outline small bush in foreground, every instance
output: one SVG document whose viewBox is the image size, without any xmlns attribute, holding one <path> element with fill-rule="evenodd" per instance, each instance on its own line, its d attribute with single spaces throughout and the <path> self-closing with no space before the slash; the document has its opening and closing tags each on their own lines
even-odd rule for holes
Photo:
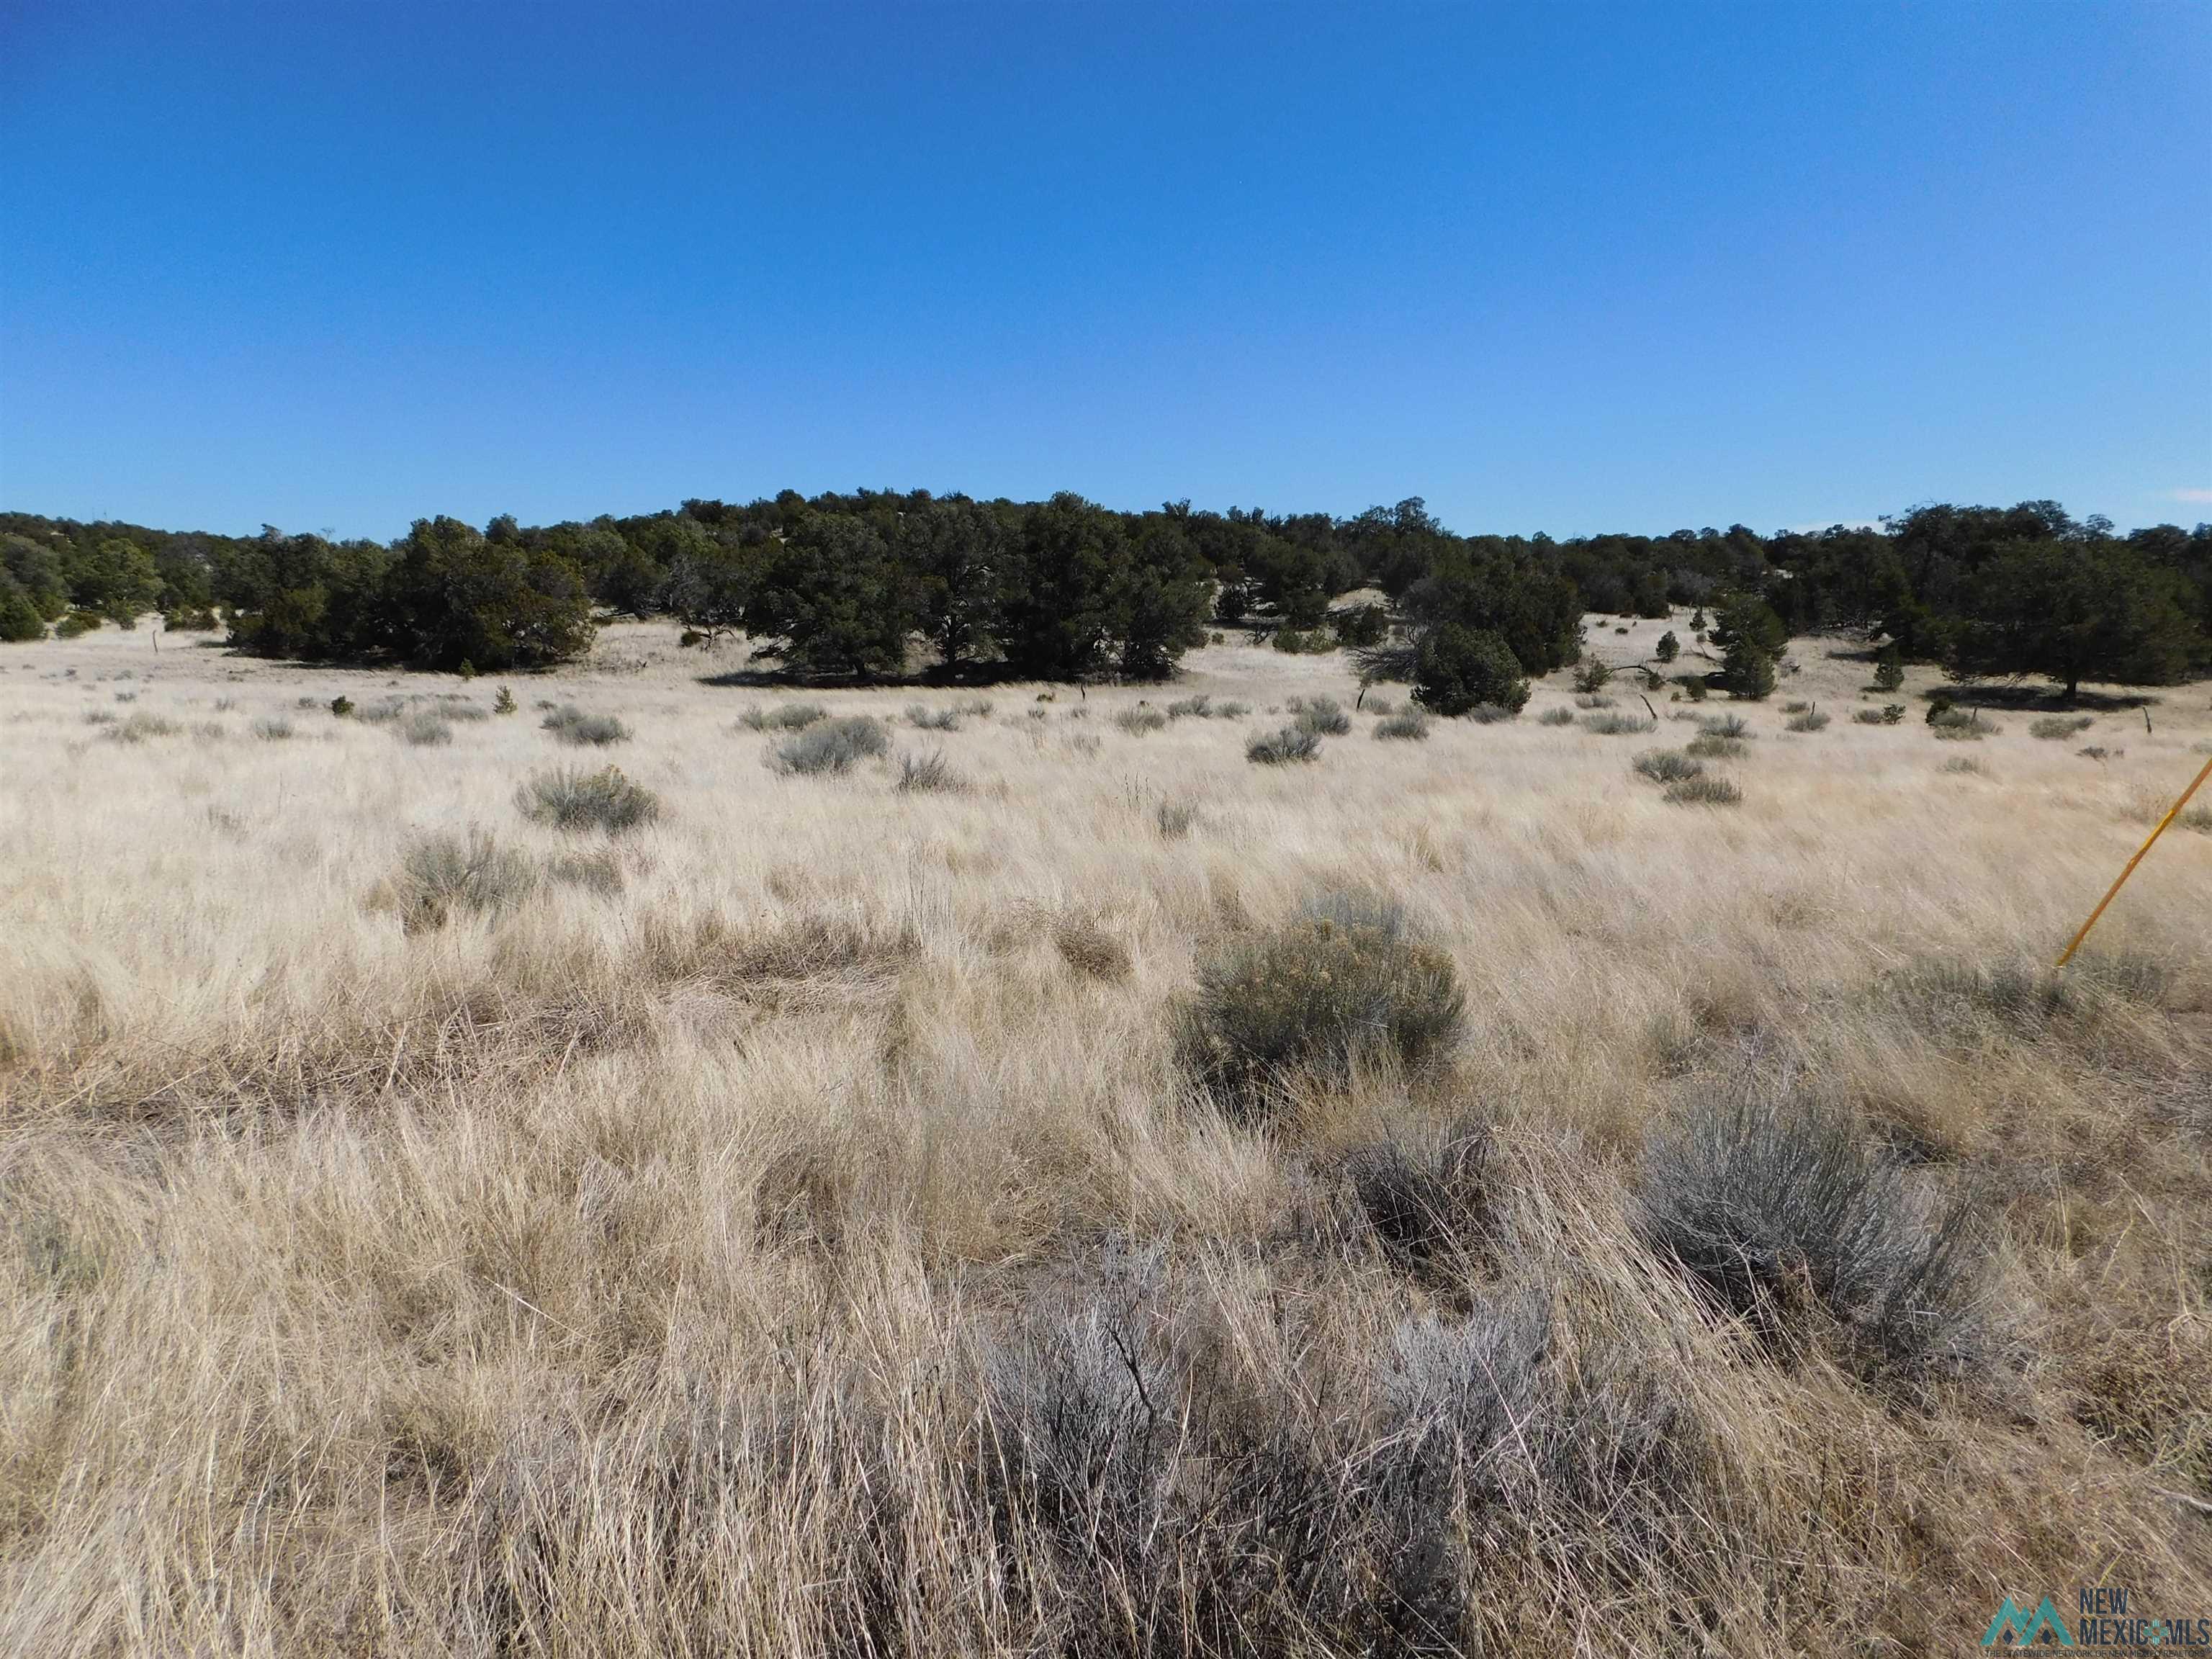
<svg viewBox="0 0 2212 1659">
<path fill-rule="evenodd" d="M 1169 715 L 1146 703 L 1118 711 L 1113 717 L 1114 724 L 1121 730 L 1133 736 L 1141 736 L 1164 728 L 1169 723 Z"/>
<path fill-rule="evenodd" d="M 1655 781 L 1669 784 L 1702 776 L 1704 769 L 1699 762 L 1681 752 L 1664 750 L 1650 751 L 1638 757 L 1632 764 L 1637 773 Z"/>
<path fill-rule="evenodd" d="M 1742 797 L 1740 787 L 1729 779 L 1702 775 L 1668 784 L 1662 798 L 1670 804 L 1699 805 L 1735 805 L 1741 803 Z"/>
<path fill-rule="evenodd" d="M 510 689 L 502 684 L 497 690 L 493 706 L 493 714 L 499 716 L 510 715 L 517 712 L 519 705 Z"/>
<path fill-rule="evenodd" d="M 820 705 L 801 702 L 784 704 L 769 708 L 756 706 L 748 708 L 739 716 L 739 723 L 745 729 L 755 732 L 798 731 L 827 719 L 827 710 Z"/>
<path fill-rule="evenodd" d="M 119 723 L 109 726 L 102 734 L 116 741 L 133 744 L 155 738 L 174 735 L 181 729 L 176 723 L 161 716 L 144 712 L 135 712 Z"/>
<path fill-rule="evenodd" d="M 811 775 L 843 774 L 862 760 L 880 757 L 887 751 L 890 741 L 881 725 L 871 717 L 850 716 L 825 720 L 811 726 L 775 746 L 769 762 L 779 774 Z"/>
<path fill-rule="evenodd" d="M 337 718 L 346 718 L 354 713 L 355 706 L 351 699 L 341 694 L 331 700 L 328 706 L 332 715 Z"/>
<path fill-rule="evenodd" d="M 1260 764 L 1277 764 L 1312 762 L 1317 756 L 1321 741 L 1316 734 L 1293 726 L 1286 726 L 1273 733 L 1255 737 L 1247 744 L 1247 760 Z"/>
<path fill-rule="evenodd" d="M 1881 710 L 1874 708 L 1860 708 L 1854 713 L 1853 719 L 1855 723 L 1865 726 L 1881 726 L 1887 723 Z"/>
<path fill-rule="evenodd" d="M 1255 1109 L 1272 1092 L 1299 1077 L 1340 1083 L 1362 1060 L 1389 1059 L 1413 1073 L 1440 1060 L 1459 1034 L 1465 997 L 1449 956 L 1409 936 L 1401 920 L 1390 907 L 1354 902 L 1327 902 L 1261 939 L 1239 943 L 1201 968 L 1199 989 L 1181 1016 L 1177 1049 L 1187 1069 L 1205 1089 L 1238 1109 Z"/>
<path fill-rule="evenodd" d="M 1723 716 L 1701 718 L 1698 723 L 1701 734 L 1731 739 L 1746 739 L 1751 735 L 1748 723 L 1741 717 L 1730 714 Z"/>
<path fill-rule="evenodd" d="M 1786 730 L 1794 732 L 1807 733 L 1816 732 L 1825 729 L 1830 724 L 1831 717 L 1827 714 L 1809 709 L 1794 716 L 1786 722 Z"/>
<path fill-rule="evenodd" d="M 610 766 L 592 773 L 564 769 L 533 775 L 518 790 L 517 804 L 525 818 L 564 830 L 599 830 L 617 834 L 656 819 L 661 806 L 654 793 L 627 779 L 618 769 Z"/>
<path fill-rule="evenodd" d="M 2046 740 L 2066 740 L 2093 726 L 2094 722 L 2091 716 L 2047 716 L 2034 720 L 2028 729 L 2034 738 Z"/>
<path fill-rule="evenodd" d="M 1649 733 L 1656 730 L 1656 722 L 1649 717 L 1613 713 L 1601 713 L 1586 716 L 1582 722 L 1585 729 L 1600 735 L 1631 735 Z"/>
<path fill-rule="evenodd" d="M 1200 694 L 1190 697 L 1170 702 L 1167 707 L 1166 714 L 1170 720 L 1186 718 L 1209 718 L 1211 712 L 1210 697 L 1204 694 Z"/>
<path fill-rule="evenodd" d="M 1702 760 L 1739 759 L 1748 752 L 1747 743 L 1742 739 L 1705 734 L 1702 734 L 1686 745 L 1686 754 Z"/>
<path fill-rule="evenodd" d="M 1084 976 L 1111 982 L 1128 978 L 1133 963 L 1127 945 L 1093 919 L 1082 916 L 1062 917 L 1053 925 L 1051 934 L 1055 949 L 1072 970 Z"/>
<path fill-rule="evenodd" d="M 453 727 L 441 713 L 434 708 L 418 708 L 410 711 L 395 725 L 396 734 L 410 746 L 434 746 L 448 744 L 453 741 Z"/>
<path fill-rule="evenodd" d="M 1459 1124 L 1431 1145 L 1409 1145 L 1393 1139 L 1354 1152 L 1348 1167 L 1358 1205 L 1383 1249 L 1402 1264 L 1419 1270 L 1445 1259 L 1472 1255 L 1486 1228 L 1492 1203 L 1493 1176 L 1489 1135 L 1480 1123 Z"/>
<path fill-rule="evenodd" d="M 457 908 L 491 914 L 526 896 L 535 884 L 536 873 L 529 860 L 519 852 L 500 848 L 487 833 L 474 830 L 465 836 L 442 832 L 422 836 L 408 848 L 394 884 L 404 929 L 410 933 L 441 927 Z"/>
<path fill-rule="evenodd" d="M 1547 710 L 1538 717 L 1538 724 L 1547 726 L 1572 726 L 1576 722 L 1576 715 L 1572 710 L 1561 707 L 1556 707 Z"/>
<path fill-rule="evenodd" d="M 264 741 L 283 741 L 290 739 L 295 734 L 293 726 L 289 720 L 281 717 L 266 717 L 252 721 L 251 731 L 255 737 Z"/>
<path fill-rule="evenodd" d="M 621 892 L 624 883 L 621 864 L 611 849 L 584 853 L 563 854 L 549 860 L 544 867 L 547 877 L 563 884 L 579 887 L 604 897 Z"/>
<path fill-rule="evenodd" d="M 1298 728 L 1318 736 L 1344 735 L 1350 731 L 1351 718 L 1334 699 L 1325 696 L 1293 700 L 1291 705 Z"/>
<path fill-rule="evenodd" d="M 1939 702 L 1930 706 L 1926 721 L 1936 738 L 1954 741 L 1980 740 L 2002 730 L 1976 711 Z"/>
<path fill-rule="evenodd" d="M 1196 803 L 1186 799 L 1165 799 L 1158 803 L 1154 813 L 1157 827 L 1164 839 L 1174 840 L 1186 836 L 1195 824 L 1199 815 Z"/>
<path fill-rule="evenodd" d="M 1938 770 L 1943 774 L 1955 775 L 1986 775 L 1985 769 L 1980 762 L 1970 757 L 1957 757 L 1947 760 Z"/>
<path fill-rule="evenodd" d="M 955 708 L 933 709 L 917 704 L 909 707 L 906 712 L 909 722 L 918 729 L 952 732 L 959 729 L 961 720 L 959 711 Z"/>
<path fill-rule="evenodd" d="M 542 728 L 552 732 L 560 742 L 578 746 L 605 746 L 629 739 L 631 734 L 628 727 L 617 717 L 586 714 L 570 704 L 562 704 L 548 714 L 541 723 Z"/>
<path fill-rule="evenodd" d="M 1426 716 L 1416 710 L 1409 710 L 1379 720 L 1373 728 L 1373 738 L 1383 740 L 1425 740 L 1431 736 L 1431 724 Z"/>
<path fill-rule="evenodd" d="M 925 756 L 902 755 L 895 787 L 900 793 L 963 793 L 968 788 L 966 782 L 938 750 Z"/>
<path fill-rule="evenodd" d="M 1780 1346 L 1797 1346 L 1815 1336 L 1825 1315 L 1856 1357 L 1878 1370 L 1910 1373 L 1962 1369 L 1983 1357 L 1989 1345 L 1977 1218 L 1962 1206 L 1941 1212 L 1913 1190 L 1898 1163 L 1866 1145 L 1855 1116 L 1838 1108 L 1793 1102 L 1770 1103 L 1747 1096 L 1735 1104 L 1701 1106 L 1651 1137 L 1644 1160 L 1640 1223 L 1648 1243 L 1690 1277 L 1720 1308 Z"/>
</svg>

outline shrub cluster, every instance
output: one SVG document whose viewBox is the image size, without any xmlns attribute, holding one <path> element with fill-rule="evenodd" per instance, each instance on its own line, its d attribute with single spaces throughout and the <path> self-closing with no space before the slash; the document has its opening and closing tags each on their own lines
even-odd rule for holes
<svg viewBox="0 0 2212 1659">
<path fill-rule="evenodd" d="M 1308 698 L 1293 698 L 1289 705 L 1298 729 L 1318 737 L 1344 735 L 1351 730 L 1351 718 L 1336 701 L 1325 696 Z"/>
<path fill-rule="evenodd" d="M 1446 953 L 1413 937 L 1396 908 L 1358 898 L 1321 901 L 1292 921 L 1255 939 L 1238 941 L 1202 966 L 1198 991 L 1181 1014 L 1176 1046 L 1184 1065 L 1199 1085 L 1237 1111 L 1255 1110 L 1299 1079 L 1336 1084 L 1363 1061 L 1386 1060 L 1416 1073 L 1443 1059 L 1459 1033 L 1466 1001 L 1455 966 Z"/>
<path fill-rule="evenodd" d="M 1287 726 L 1273 733 L 1256 736 L 1249 742 L 1246 751 L 1248 761 L 1262 764 L 1279 764 L 1310 762 L 1316 758 L 1321 746 L 1319 736 L 1294 726 Z"/>
<path fill-rule="evenodd" d="M 404 930 L 410 933 L 442 927 L 457 908 L 479 913 L 492 913 L 516 902 L 534 887 L 538 873 L 526 855 L 501 847 L 486 832 L 473 830 L 464 836 L 441 832 L 418 836 L 405 851 L 400 872 L 392 883 Z"/>
<path fill-rule="evenodd" d="M 1586 715 L 1581 722 L 1587 730 L 1601 735 L 1633 735 L 1648 733 L 1656 730 L 1656 722 L 1650 717 L 1609 712 L 1602 712 Z"/>
<path fill-rule="evenodd" d="M 799 731 L 827 718 L 827 710 L 818 704 L 805 702 L 779 704 L 766 708 L 757 705 L 746 709 L 740 717 L 740 726 L 752 732 Z"/>
<path fill-rule="evenodd" d="M 1633 763 L 1634 770 L 1645 778 L 1664 784 L 1671 784 L 1701 776 L 1705 769 L 1699 761 L 1678 750 L 1650 750 L 1638 756 Z"/>
<path fill-rule="evenodd" d="M 900 771 L 894 787 L 900 792 L 908 793 L 963 793 L 969 787 L 966 781 L 949 763 L 940 750 L 924 755 L 903 754 L 900 758 Z"/>
<path fill-rule="evenodd" d="M 1383 740 L 1426 740 L 1431 734 L 1431 723 L 1428 717 L 1419 710 L 1408 710 L 1402 713 L 1389 715 L 1376 723 L 1372 734 L 1375 738 Z"/>
<path fill-rule="evenodd" d="M 1798 1100 L 1766 1101 L 1749 1093 L 1731 1103 L 1699 1105 L 1651 1136 L 1644 1158 L 1642 1228 L 1653 1249 L 1683 1271 L 1722 1310 L 1785 1349 L 1809 1343 L 1830 1327 L 1840 1334 L 1852 1356 L 1874 1370 L 1916 1376 L 1966 1368 L 1988 1350 L 1987 1301 L 1979 1218 L 1967 1206 L 1941 1206 L 1913 1187 L 1894 1158 L 1869 1147 L 1854 1115 L 1837 1107 Z"/>
<path fill-rule="evenodd" d="M 1145 702 L 1136 706 L 1118 710 L 1113 716 L 1114 724 L 1121 731 L 1133 736 L 1142 736 L 1164 728 L 1169 723 L 1169 715 Z"/>
<path fill-rule="evenodd" d="M 571 745 L 603 747 L 629 739 L 631 734 L 625 724 L 615 716 L 587 714 L 571 704 L 562 704 L 548 713 L 541 722 L 542 728 L 553 732 L 559 741 Z"/>
<path fill-rule="evenodd" d="M 658 797 L 650 790 L 629 780 L 618 769 L 610 766 L 592 772 L 564 769 L 533 775 L 518 791 L 517 804 L 525 818 L 565 830 L 597 830 L 617 834 L 655 820 L 661 811 Z"/>
<path fill-rule="evenodd" d="M 1729 779 L 1700 775 L 1669 783 L 1662 798 L 1671 804 L 1704 805 L 1735 805 L 1741 803 L 1742 797 L 1740 787 Z"/>
<path fill-rule="evenodd" d="M 877 758 L 888 751 L 890 739 L 879 722 L 867 716 L 851 716 L 827 720 L 811 725 L 775 747 L 768 759 L 773 769 L 782 775 L 831 775 L 845 773 L 863 759 Z"/>
</svg>

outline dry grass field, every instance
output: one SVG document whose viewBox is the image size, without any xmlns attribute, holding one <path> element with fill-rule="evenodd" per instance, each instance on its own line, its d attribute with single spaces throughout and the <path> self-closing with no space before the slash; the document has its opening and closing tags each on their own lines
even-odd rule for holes
<svg viewBox="0 0 2212 1659">
<path fill-rule="evenodd" d="M 1557 676 L 1516 720 L 1377 741 L 1374 694 L 1309 764 L 1247 762 L 1297 698 L 1356 699 L 1345 659 L 1215 645 L 1164 689 L 799 691 L 706 684 L 743 659 L 632 625 L 570 672 L 495 685 L 252 661 L 144 632 L 0 647 L 0 1651 L 40 1655 L 1936 1654 L 1972 1649 L 1999 1602 L 2120 1584 L 2141 1613 L 2212 1614 L 2212 811 L 2171 831 L 2065 971 L 2050 962 L 2212 742 L 2212 690 L 2180 687 L 2055 738 L 2003 708 L 1984 737 L 1939 738 L 1914 672 L 1898 725 L 1859 724 L 1870 665 L 1810 640 L 1768 703 L 1654 702 L 1656 730 L 1601 733 L 1584 716 L 1645 714 L 1631 678 L 1587 711 Z M 536 775 L 613 763 L 659 809 L 618 831 L 526 817 L 519 794 Z M 744 723 L 797 702 L 880 718 L 890 746 L 838 773 L 764 764 L 800 736 Z M 1741 803 L 1679 802 L 1633 763 L 1733 714 L 1749 734 L 1701 763 Z M 1640 658 L 1661 624 L 1590 628 L 1601 655 Z"/>
</svg>

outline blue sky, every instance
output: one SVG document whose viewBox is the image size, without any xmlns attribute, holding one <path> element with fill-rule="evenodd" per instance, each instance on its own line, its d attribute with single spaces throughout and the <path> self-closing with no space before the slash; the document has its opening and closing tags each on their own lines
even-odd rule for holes
<svg viewBox="0 0 2212 1659">
<path fill-rule="evenodd" d="M 31 3 L 0 4 L 0 507 L 234 532 L 276 525 L 387 537 L 429 513 L 543 521 L 796 488 L 919 487 L 1030 498 L 1066 487 L 1126 508 L 1168 500 L 1345 513 L 1413 494 L 1462 531 L 1577 532 L 1861 520 L 1931 499 L 2002 502 L 2045 495 L 2130 525 L 2212 518 L 2212 5 L 1206 6 L 1059 4 L 734 7 Z"/>
</svg>

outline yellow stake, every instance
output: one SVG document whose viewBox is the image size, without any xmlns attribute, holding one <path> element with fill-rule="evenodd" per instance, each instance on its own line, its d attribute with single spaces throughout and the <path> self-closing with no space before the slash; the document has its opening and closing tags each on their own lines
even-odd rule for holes
<svg viewBox="0 0 2212 1659">
<path fill-rule="evenodd" d="M 2207 779 L 2212 777 L 2212 762 L 2209 762 L 2157 825 L 2124 868 L 2054 965 L 2063 969 L 2147 853 Z"/>
</svg>

